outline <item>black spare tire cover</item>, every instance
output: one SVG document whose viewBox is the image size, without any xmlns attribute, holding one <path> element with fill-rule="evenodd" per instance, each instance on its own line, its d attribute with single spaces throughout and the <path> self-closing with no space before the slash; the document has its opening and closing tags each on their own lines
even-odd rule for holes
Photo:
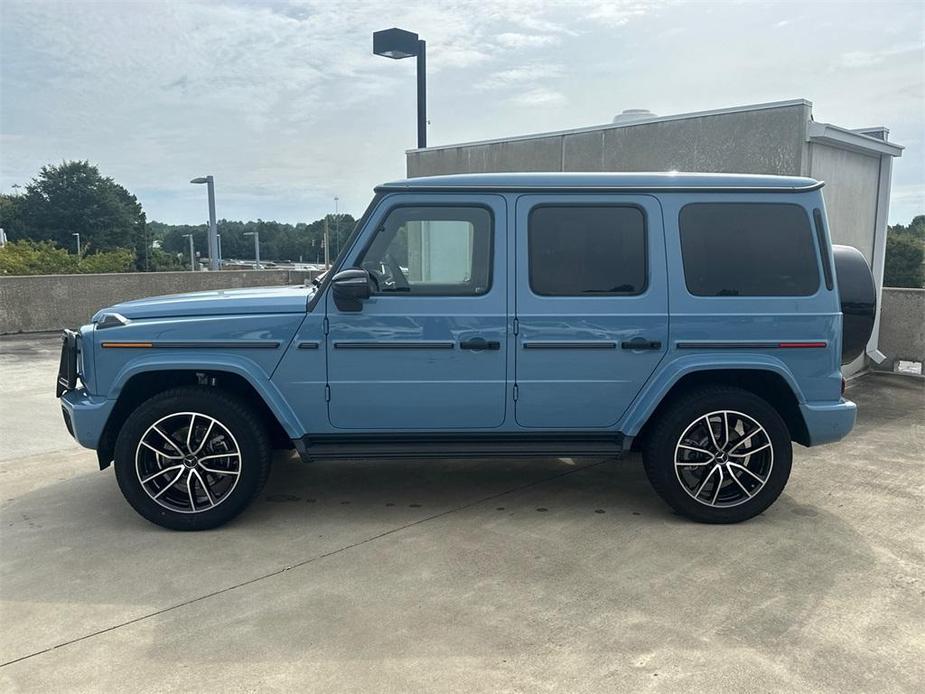
<svg viewBox="0 0 925 694">
<path fill-rule="evenodd" d="M 842 340 L 842 364 L 848 364 L 863 354 L 873 330 L 876 311 L 877 295 L 872 273 L 863 254 L 854 247 L 841 245 L 833 245 L 834 260 L 843 317 Z"/>
</svg>

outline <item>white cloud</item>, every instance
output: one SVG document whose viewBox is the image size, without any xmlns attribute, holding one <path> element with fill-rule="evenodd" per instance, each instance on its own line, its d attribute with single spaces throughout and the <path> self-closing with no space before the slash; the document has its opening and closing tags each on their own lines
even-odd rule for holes
<svg viewBox="0 0 925 694">
<path fill-rule="evenodd" d="M 511 97 L 511 102 L 524 106 L 558 106 L 566 103 L 566 97 L 559 92 L 549 89 L 541 87 L 537 87 Z"/>
<path fill-rule="evenodd" d="M 532 48 L 558 44 L 562 40 L 559 36 L 547 34 L 528 34 L 512 32 L 507 32 L 498 35 L 496 39 L 498 43 L 507 48 Z"/>
</svg>

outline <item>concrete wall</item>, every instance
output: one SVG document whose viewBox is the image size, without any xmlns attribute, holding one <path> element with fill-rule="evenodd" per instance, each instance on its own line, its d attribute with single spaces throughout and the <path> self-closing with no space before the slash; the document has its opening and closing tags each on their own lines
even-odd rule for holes
<svg viewBox="0 0 925 694">
<path fill-rule="evenodd" d="M 84 324 L 99 309 L 123 301 L 153 296 L 194 291 L 263 286 L 274 286 L 303 283 L 310 278 L 311 273 L 282 270 L 254 271 L 131 273 L 23 276 L 0 276 L 0 334 L 23 332 L 53 331 Z"/>
<path fill-rule="evenodd" d="M 804 173 L 804 147 L 811 106 L 805 103 L 685 117 L 648 123 L 613 125 L 578 131 L 411 151 L 407 155 L 408 177 L 458 173 L 533 171 L 696 171 L 798 175 Z"/>
<path fill-rule="evenodd" d="M 812 142 L 809 146 L 810 169 L 809 176 L 826 182 L 823 190 L 830 229 L 834 243 L 849 245 L 859 249 L 865 256 L 869 263 L 873 263 L 873 255 L 879 186 L 880 168 L 880 156 L 873 156 Z"/>
<path fill-rule="evenodd" d="M 884 287 L 882 292 L 879 349 L 887 356 L 887 360 L 879 367 L 883 369 L 892 370 L 894 361 L 899 359 L 917 361 L 925 363 L 925 289 L 913 289 Z"/>
</svg>

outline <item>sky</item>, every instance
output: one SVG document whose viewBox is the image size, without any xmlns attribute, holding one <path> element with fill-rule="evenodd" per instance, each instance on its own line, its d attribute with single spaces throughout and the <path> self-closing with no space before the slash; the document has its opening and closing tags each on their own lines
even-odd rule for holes
<svg viewBox="0 0 925 694">
<path fill-rule="evenodd" d="M 884 125 L 906 152 L 894 165 L 890 222 L 906 223 L 925 208 L 925 2 L 798 2 L 587 0 L 580 1 L 493 0 L 225 2 L 123 0 L 119 2 L 0 0 L 0 192 L 28 182 L 44 164 L 86 158 L 138 196 L 149 219 L 172 223 L 202 223 L 207 216 L 204 188 L 187 183 L 192 176 L 214 175 L 219 218 L 310 221 L 338 209 L 360 216 L 377 183 L 405 177 L 405 150 L 415 146 L 415 60 L 391 60 L 372 55 L 372 31 L 395 26 L 418 32 L 428 45 L 429 144 L 436 145 L 603 124 L 626 108 L 644 108 L 665 115 L 798 98 L 813 102 L 814 119 L 850 128 Z"/>
</svg>

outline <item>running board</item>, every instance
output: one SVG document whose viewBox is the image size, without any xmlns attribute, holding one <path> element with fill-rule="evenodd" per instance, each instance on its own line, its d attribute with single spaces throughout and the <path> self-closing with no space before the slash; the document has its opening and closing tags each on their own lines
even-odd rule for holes
<svg viewBox="0 0 925 694">
<path fill-rule="evenodd" d="M 503 434 L 458 436 L 421 434 L 417 435 L 336 435 L 306 436 L 292 442 L 304 461 L 320 459 L 430 459 L 504 457 L 623 457 L 625 439 L 621 433 L 583 433 Z"/>
</svg>

